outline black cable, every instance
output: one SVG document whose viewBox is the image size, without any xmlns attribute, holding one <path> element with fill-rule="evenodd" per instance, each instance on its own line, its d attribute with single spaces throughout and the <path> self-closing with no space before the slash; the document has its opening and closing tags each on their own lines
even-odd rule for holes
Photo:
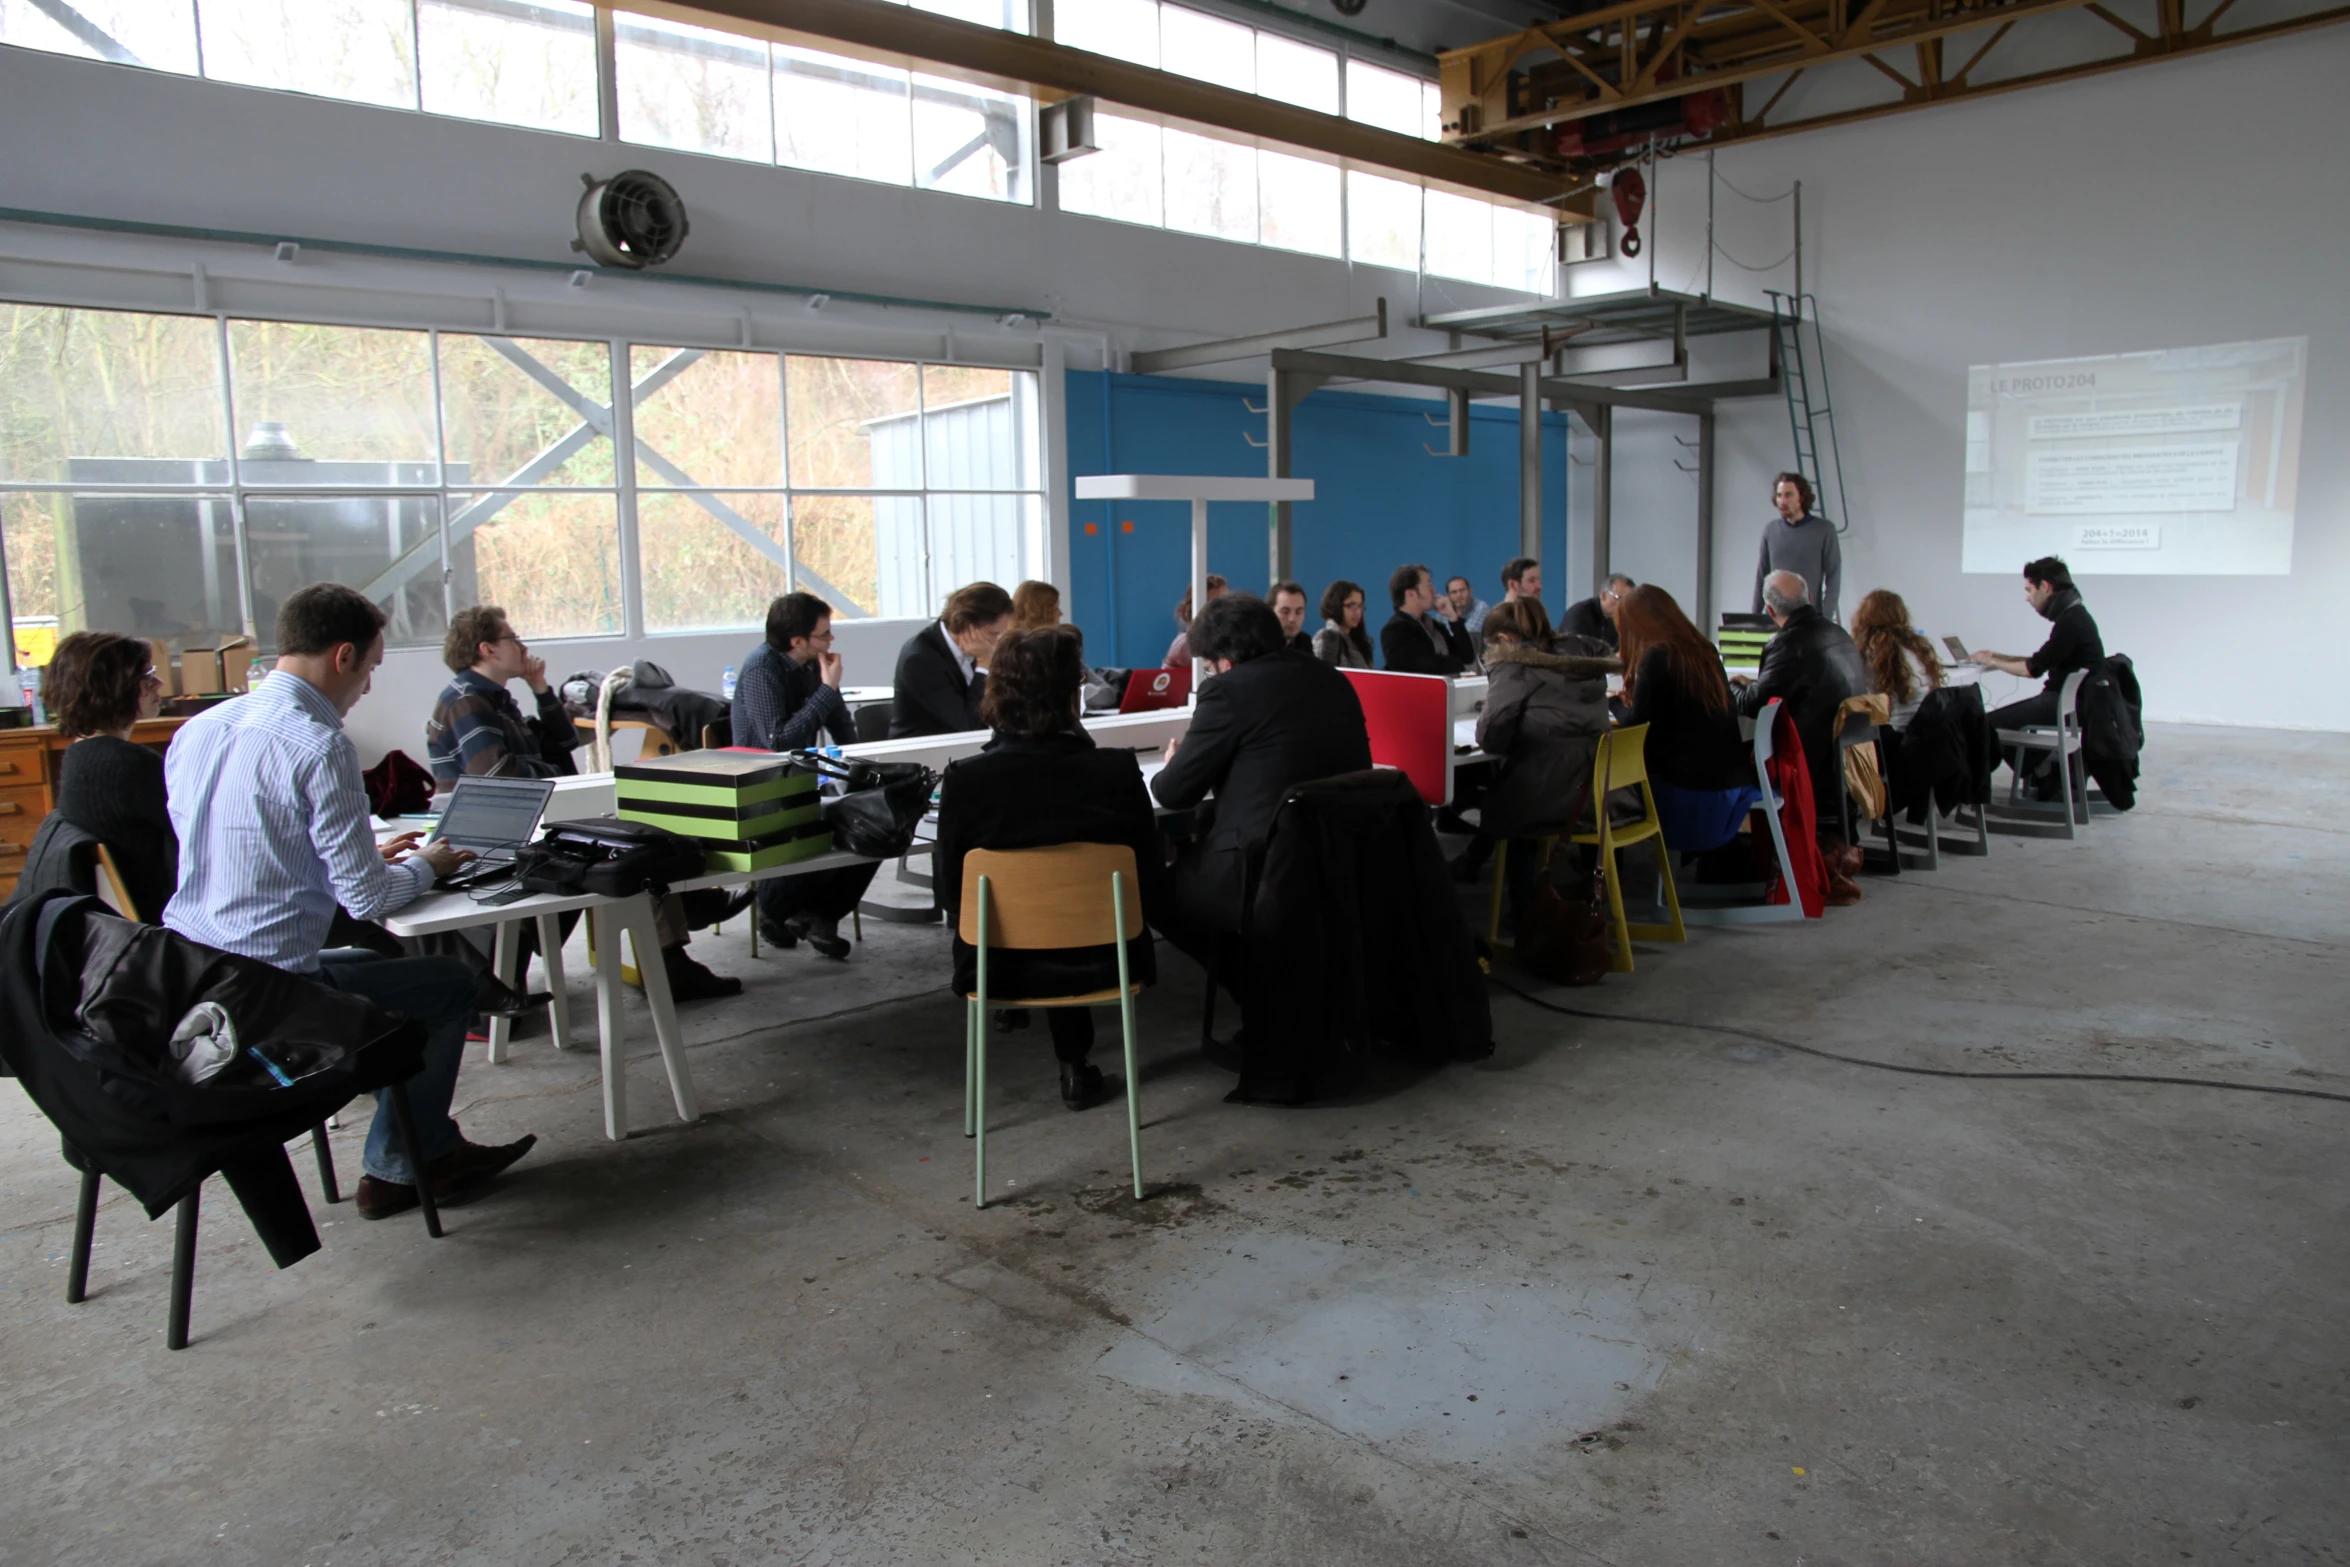
<svg viewBox="0 0 2350 1567">
<path fill-rule="evenodd" d="M 1733 1026 L 1578 1009 L 1543 1000 L 1492 974 L 1489 982 L 1538 1007 L 1564 1015 L 1593 1020 L 1646 1025 L 1725 1034 L 1840 1063 L 1905 1074 L 1943 1078 L 2117 1082 L 2196 1087 L 2312 1098 L 2350 1103 L 2350 1094 L 2312 1089 L 2163 1075 L 2053 1071 L 1986 1071 L 1924 1067 L 1880 1061 L 1846 1055 Z"/>
</svg>

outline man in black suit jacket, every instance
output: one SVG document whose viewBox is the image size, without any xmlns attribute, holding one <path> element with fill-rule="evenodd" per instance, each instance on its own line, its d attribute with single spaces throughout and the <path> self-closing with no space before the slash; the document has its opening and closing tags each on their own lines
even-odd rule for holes
<svg viewBox="0 0 2350 1567">
<path fill-rule="evenodd" d="M 1282 797 L 1294 784 L 1369 768 L 1372 764 L 1363 710 L 1350 682 L 1336 667 L 1285 648 L 1279 622 L 1262 600 L 1235 594 L 1213 602 L 1193 624 L 1193 650 L 1217 672 L 1199 688 L 1193 721 L 1152 785 L 1161 806 L 1186 810 L 1214 794 L 1214 814 L 1173 869 L 1172 910 L 1162 933 L 1204 963 L 1216 936 L 1240 929 L 1247 851 L 1267 838 Z"/>
<path fill-rule="evenodd" d="M 1011 596 L 997 584 L 982 582 L 963 587 L 950 596 L 938 621 L 910 638 L 901 649 L 893 679 L 893 707 L 888 733 L 890 739 L 966 732 L 986 728 L 980 714 L 987 658 L 1012 621 Z"/>
<path fill-rule="evenodd" d="M 1429 569 L 1421 563 L 1398 567 L 1388 583 L 1395 613 L 1381 630 L 1381 648 L 1385 667 L 1391 671 L 1452 677 L 1475 664 L 1474 640 L 1459 622 L 1448 596 L 1436 592 Z M 1434 621 L 1428 618 L 1432 613 L 1441 619 Z"/>
</svg>

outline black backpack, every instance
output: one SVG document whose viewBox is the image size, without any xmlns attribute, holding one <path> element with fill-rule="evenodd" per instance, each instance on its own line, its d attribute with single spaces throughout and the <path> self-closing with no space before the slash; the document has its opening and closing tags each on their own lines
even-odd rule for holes
<svg viewBox="0 0 2350 1567">
<path fill-rule="evenodd" d="M 554 824 L 540 839 L 518 850 L 515 859 L 515 881 L 532 892 L 622 898 L 648 890 L 663 896 L 671 884 L 705 873 L 704 847 L 696 841 L 657 826 L 610 817 L 596 817 Z"/>
</svg>

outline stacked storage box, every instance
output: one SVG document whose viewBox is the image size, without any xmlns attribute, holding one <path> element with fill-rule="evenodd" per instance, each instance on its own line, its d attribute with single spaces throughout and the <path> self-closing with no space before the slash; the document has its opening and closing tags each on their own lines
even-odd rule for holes
<svg viewBox="0 0 2350 1567">
<path fill-rule="evenodd" d="M 833 848 L 833 834 L 821 816 L 818 775 L 793 768 L 787 756 L 769 752 L 702 750 L 634 762 L 614 769 L 620 818 L 656 825 L 704 843 L 709 870 L 755 871 L 811 858 Z"/>
<path fill-rule="evenodd" d="M 1776 629 L 1766 624 L 1760 627 L 1732 625 L 1725 623 L 1717 631 L 1717 645 L 1723 664 L 1734 668 L 1759 666 L 1763 651 L 1775 635 Z"/>
</svg>

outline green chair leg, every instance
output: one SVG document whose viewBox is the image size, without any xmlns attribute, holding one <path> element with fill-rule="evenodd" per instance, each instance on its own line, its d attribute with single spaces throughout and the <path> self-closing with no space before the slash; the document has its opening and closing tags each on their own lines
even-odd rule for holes
<svg viewBox="0 0 2350 1567">
<path fill-rule="evenodd" d="M 966 1000 L 966 1062 L 964 1135 L 968 1138 L 974 1136 L 974 1104 L 976 1063 L 979 1046 L 978 1033 L 981 1023 L 975 1000 Z"/>
<path fill-rule="evenodd" d="M 990 904 L 989 878 L 979 877 L 978 910 L 977 979 L 973 1019 L 973 1085 L 971 1115 L 975 1145 L 974 1211 L 986 1207 L 986 1121 L 985 1100 L 987 1055 L 986 1014 L 988 990 L 988 944 Z"/>
</svg>

